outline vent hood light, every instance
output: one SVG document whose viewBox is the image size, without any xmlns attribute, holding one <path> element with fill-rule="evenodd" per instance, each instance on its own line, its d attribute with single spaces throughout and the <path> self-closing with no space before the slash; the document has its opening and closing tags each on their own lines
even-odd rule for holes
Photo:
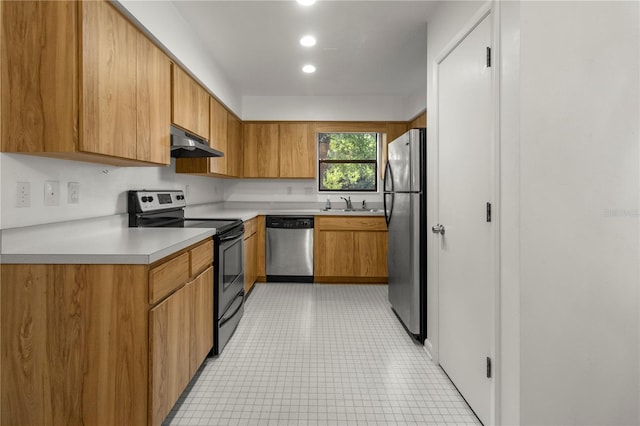
<svg viewBox="0 0 640 426">
<path fill-rule="evenodd" d="M 302 46 L 309 47 L 313 46 L 316 44 L 316 40 L 313 36 L 309 35 L 306 35 L 300 39 L 300 43 Z"/>
<path fill-rule="evenodd" d="M 313 73 L 316 71 L 316 67 L 312 65 L 308 64 L 303 66 L 302 71 L 305 73 Z"/>
<path fill-rule="evenodd" d="M 297 1 L 300 5 L 307 6 L 313 5 L 316 1 L 317 0 L 297 0 Z"/>
</svg>

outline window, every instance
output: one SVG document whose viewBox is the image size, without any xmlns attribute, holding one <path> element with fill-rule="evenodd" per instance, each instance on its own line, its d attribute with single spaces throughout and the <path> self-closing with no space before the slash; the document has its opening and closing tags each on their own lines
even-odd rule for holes
<svg viewBox="0 0 640 426">
<path fill-rule="evenodd" d="M 378 148 L 379 134 L 374 132 L 337 132 L 333 133 L 318 133 L 318 185 L 319 191 L 350 191 L 373 192 L 377 191 Z"/>
</svg>

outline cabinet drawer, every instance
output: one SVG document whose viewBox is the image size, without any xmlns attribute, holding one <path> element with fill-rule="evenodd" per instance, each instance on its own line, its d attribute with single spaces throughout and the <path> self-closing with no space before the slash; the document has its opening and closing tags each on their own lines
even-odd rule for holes
<svg viewBox="0 0 640 426">
<path fill-rule="evenodd" d="M 387 231 L 387 229 L 384 217 L 367 217 L 359 216 L 355 217 L 347 216 L 315 216 L 315 228 L 322 230 L 349 230 L 356 231 L 360 230 L 369 231 Z"/>
<path fill-rule="evenodd" d="M 255 233 L 256 233 L 256 224 L 257 220 L 258 219 L 254 218 L 244 222 L 245 229 L 244 232 L 244 239 L 246 239 Z"/>
<path fill-rule="evenodd" d="M 149 275 L 149 302 L 153 304 L 160 300 L 187 281 L 190 276 L 189 265 L 189 253 L 184 253 L 150 270 Z"/>
<path fill-rule="evenodd" d="M 194 248 L 189 251 L 190 259 L 190 276 L 193 276 L 205 269 L 213 263 L 213 240 L 209 240 L 204 243 Z"/>
</svg>

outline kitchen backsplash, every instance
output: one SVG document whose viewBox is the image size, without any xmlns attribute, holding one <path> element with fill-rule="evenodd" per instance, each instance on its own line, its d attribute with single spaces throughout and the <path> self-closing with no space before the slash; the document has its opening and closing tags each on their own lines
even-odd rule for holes
<svg viewBox="0 0 640 426">
<path fill-rule="evenodd" d="M 174 159 L 169 167 L 120 167 L 15 154 L 0 153 L 1 190 L 0 195 L 0 228 L 3 229 L 126 213 L 126 200 L 125 191 L 131 189 L 180 189 L 185 190 L 188 202 L 194 204 L 223 201 L 224 188 L 222 179 L 176 174 Z M 45 205 L 45 185 L 47 181 L 59 182 L 58 205 Z M 30 202 L 30 207 L 18 207 L 18 182 L 28 183 L 30 195 L 26 197 Z M 78 203 L 69 203 L 68 182 L 79 182 Z"/>
<path fill-rule="evenodd" d="M 224 201 L 235 202 L 325 202 L 328 196 L 334 206 L 345 202 L 339 198 L 345 196 L 350 196 L 354 205 L 359 204 L 365 199 L 369 204 L 382 202 L 382 192 L 374 193 L 348 193 L 320 194 L 317 190 L 317 182 L 313 179 L 240 179 L 230 179 L 224 181 Z M 382 183 L 378 182 L 378 187 L 382 188 Z"/>
<path fill-rule="evenodd" d="M 315 179 L 292 180 L 276 179 L 223 179 L 175 174 L 175 160 L 167 167 L 120 167 L 18 154 L 0 153 L 0 229 L 4 229 L 82 219 L 126 213 L 126 191 L 130 189 L 184 189 L 189 205 L 217 202 L 324 203 L 328 195 L 335 209 L 344 203 L 340 196 L 351 196 L 354 206 L 359 206 L 364 199 L 372 206 L 382 202 L 382 192 L 370 194 L 354 193 L 318 194 Z M 45 205 L 45 182 L 58 182 L 57 205 Z M 22 197 L 28 200 L 30 207 L 18 207 L 18 183 L 28 183 L 29 194 Z M 69 182 L 79 184 L 78 203 L 71 203 L 68 187 Z"/>
</svg>

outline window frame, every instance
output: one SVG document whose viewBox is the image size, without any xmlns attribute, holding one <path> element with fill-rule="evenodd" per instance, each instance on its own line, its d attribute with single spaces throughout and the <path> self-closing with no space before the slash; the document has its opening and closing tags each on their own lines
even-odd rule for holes
<svg viewBox="0 0 640 426">
<path fill-rule="evenodd" d="M 318 193 L 324 194 L 349 193 L 379 193 L 379 179 L 378 175 L 380 168 L 380 160 L 381 146 L 383 138 L 383 134 L 378 131 L 373 131 L 359 130 L 355 131 L 341 130 L 332 130 L 330 131 L 317 131 L 315 136 L 316 150 L 316 166 L 317 171 L 316 175 L 317 187 Z M 344 133 L 357 134 L 376 134 L 376 155 L 375 160 L 322 160 L 320 157 L 320 134 L 346 134 Z M 321 189 L 321 182 L 322 164 L 375 164 L 374 185 L 374 189 Z"/>
</svg>

